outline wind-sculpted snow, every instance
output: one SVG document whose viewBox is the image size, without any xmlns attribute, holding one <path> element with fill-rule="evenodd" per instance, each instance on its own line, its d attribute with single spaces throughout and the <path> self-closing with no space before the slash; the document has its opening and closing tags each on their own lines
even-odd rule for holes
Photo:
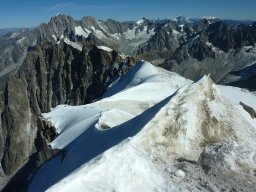
<svg viewBox="0 0 256 192">
<path fill-rule="evenodd" d="M 180 76 L 175 73 L 169 72 L 163 69 L 155 67 L 150 63 L 146 61 L 140 61 L 125 75 L 117 82 L 113 85 L 110 88 L 103 96 L 104 98 L 112 100 L 113 98 L 131 100 L 157 100 L 159 101 L 165 97 L 171 94 L 175 91 L 181 86 L 188 83 L 193 82 Z"/>
<path fill-rule="evenodd" d="M 234 190 L 255 191 L 256 149 L 255 139 L 256 135 L 253 119 L 245 115 L 246 111 L 238 107 L 240 99 L 255 110 L 256 97 L 231 87 L 220 87 L 214 84 L 210 78 L 206 76 L 194 83 L 175 74 L 161 70 L 147 62 L 141 62 L 136 65 L 124 76 L 111 86 L 102 99 L 94 103 L 83 106 L 60 106 L 43 116 L 54 125 L 59 134 L 57 138 L 52 142 L 51 146 L 62 150 L 56 157 L 45 163 L 35 175 L 28 191 L 150 191 L 226 191 Z M 250 98 L 247 102 L 243 100 L 246 94 Z M 235 92 L 238 99 L 231 99 Z"/>
<path fill-rule="evenodd" d="M 165 99 L 134 118 L 115 127 L 111 129 L 106 131 L 95 128 L 95 124 L 93 124 L 77 138 L 64 148 L 63 147 L 63 152 L 58 155 L 50 161 L 45 163 L 43 167 L 39 170 L 34 181 L 31 186 L 30 190 L 33 191 L 36 189 L 38 191 L 42 190 L 43 191 L 49 187 L 60 179 L 66 176 L 80 166 L 114 146 L 126 139 L 133 136 L 141 130 L 155 115 L 166 103 L 170 97 Z"/>
<path fill-rule="evenodd" d="M 29 191 L 43 191 L 88 161 L 104 152 L 106 150 L 126 139 L 133 136 L 143 128 L 165 104 L 169 100 L 168 96 L 172 95 L 179 87 L 191 82 L 173 73 L 158 69 L 148 62 L 141 62 L 130 71 L 107 91 L 106 95 L 115 93 L 115 95 L 103 99 L 97 102 L 88 105 L 80 106 L 72 106 L 62 105 L 57 107 L 47 114 L 42 115 L 54 125 L 59 135 L 59 136 L 49 144 L 55 148 L 64 150 L 53 159 L 45 163 L 37 173 L 30 187 Z M 118 120 L 104 119 L 105 113 L 109 117 L 113 114 L 112 118 L 117 117 L 117 111 L 123 111 L 119 114 L 127 115 Z M 104 127 L 98 125 L 109 124 L 106 131 Z M 171 83 L 167 83 L 174 79 L 178 80 Z M 138 78 L 140 87 L 137 90 Z M 122 83 L 129 85 L 124 88 Z M 153 96 L 148 95 L 144 97 L 145 93 Z M 129 97 L 133 94 L 133 98 Z"/>
</svg>

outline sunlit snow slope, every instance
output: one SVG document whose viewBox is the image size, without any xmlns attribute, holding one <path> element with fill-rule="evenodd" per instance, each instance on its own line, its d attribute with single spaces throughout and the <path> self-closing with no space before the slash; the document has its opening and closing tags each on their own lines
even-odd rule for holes
<svg viewBox="0 0 256 192">
<path fill-rule="evenodd" d="M 59 134 L 57 138 L 50 143 L 51 147 L 62 150 L 59 154 L 44 164 L 34 177 L 28 191 L 147 191 L 217 191 L 234 189 L 251 191 L 255 190 L 256 154 L 256 134 L 255 119 L 240 105 L 240 101 L 256 110 L 256 97 L 251 94 L 240 89 L 215 85 L 207 75 L 197 82 L 192 82 L 174 73 L 158 68 L 147 62 L 141 61 L 133 67 L 130 71 L 111 86 L 101 100 L 91 104 L 82 106 L 70 106 L 62 105 L 43 115 L 45 119 L 53 124 Z"/>
</svg>

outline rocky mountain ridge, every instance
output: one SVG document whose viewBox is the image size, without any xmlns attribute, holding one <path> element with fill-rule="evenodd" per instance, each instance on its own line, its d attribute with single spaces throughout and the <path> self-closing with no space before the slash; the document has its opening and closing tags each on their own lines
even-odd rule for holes
<svg viewBox="0 0 256 192">
<path fill-rule="evenodd" d="M 240 67 L 256 61 L 255 52 L 256 32 L 256 23 L 248 24 L 232 25 L 218 19 L 204 18 L 198 21 L 190 20 L 182 16 L 177 17 L 176 21 L 168 20 L 149 20 L 145 18 L 138 21 L 119 22 L 109 19 L 104 21 L 95 19 L 94 17 L 85 17 L 78 21 L 61 13 L 50 19 L 49 23 L 43 23 L 33 30 L 23 30 L 1 37 L 1 47 L 2 53 L 0 57 L 0 66 L 2 69 L 0 76 L 19 68 L 24 60 L 28 48 L 39 43 L 50 42 L 57 44 L 62 41 L 75 47 L 81 51 L 81 43 L 88 42 L 101 46 L 106 46 L 116 50 L 124 55 L 135 56 L 136 58 L 148 60 L 157 65 L 159 64 L 166 69 L 176 72 L 188 78 L 195 80 L 201 77 L 202 75 L 211 73 L 214 81 L 219 82 L 230 73 Z M 220 67 L 225 66 L 225 71 Z M 211 72 L 216 70 L 216 73 Z"/>
<path fill-rule="evenodd" d="M 213 80 L 225 84 L 237 83 L 245 88 L 250 88 L 251 82 L 255 80 L 255 73 L 249 75 L 243 71 L 247 66 L 254 68 L 256 59 L 255 39 L 256 24 L 234 26 L 218 21 L 212 24 L 206 19 L 195 22 L 180 18 L 179 22 L 170 20 L 149 20 L 144 18 L 136 22 L 118 22 L 113 20 L 99 21 L 92 17 L 85 17 L 78 21 L 69 16 L 59 14 L 49 21 L 32 30 L 23 29 L 0 37 L 0 98 L 0 111 L 1 115 L 0 128 L 0 155 L 1 159 L 0 180 L 2 187 L 6 185 L 5 191 L 19 191 L 26 190 L 26 185 L 19 186 L 22 182 L 26 184 L 28 175 L 33 172 L 45 161 L 57 153 L 47 147 L 48 142 L 55 138 L 56 133 L 51 131 L 51 125 L 43 123 L 40 114 L 46 112 L 57 105 L 62 104 L 78 105 L 88 103 L 102 96 L 109 84 L 127 71 L 129 67 L 139 59 L 146 59 L 167 69 L 178 73 L 188 78 L 195 80 L 204 75 L 210 73 Z M 234 72 L 242 70 L 239 74 Z M 135 57 L 127 57 L 128 54 Z"/>
<path fill-rule="evenodd" d="M 82 52 L 63 42 L 60 42 L 58 45 L 51 43 L 38 44 L 29 50 L 23 65 L 19 69 L 16 74 L 7 76 L 9 77 L 1 81 L 1 104 L 0 108 L 1 114 L 1 150 L 1 176 L 0 180 L 2 188 L 12 177 L 12 179 L 6 187 L 5 191 L 17 191 L 22 190 L 19 186 L 21 182 L 25 188 L 27 176 L 45 161 L 56 153 L 49 149 L 47 145 L 51 132 L 47 131 L 47 126 L 40 120 L 40 113 L 49 111 L 54 106 L 64 103 L 75 105 L 88 103 L 101 96 L 104 91 L 110 83 L 127 70 L 126 66 L 122 64 L 122 59 L 116 52 L 108 52 L 89 44 L 84 44 Z"/>
</svg>

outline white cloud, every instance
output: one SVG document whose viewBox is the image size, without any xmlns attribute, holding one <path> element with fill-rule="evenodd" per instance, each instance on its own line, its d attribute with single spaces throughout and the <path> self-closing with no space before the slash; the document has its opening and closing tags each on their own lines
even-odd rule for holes
<svg viewBox="0 0 256 192">
<path fill-rule="evenodd" d="M 92 8 L 97 6 L 91 5 L 80 5 L 74 2 L 66 2 L 64 3 L 59 3 L 52 6 L 47 9 L 47 11 L 59 11 L 68 10 L 82 8 Z"/>
</svg>

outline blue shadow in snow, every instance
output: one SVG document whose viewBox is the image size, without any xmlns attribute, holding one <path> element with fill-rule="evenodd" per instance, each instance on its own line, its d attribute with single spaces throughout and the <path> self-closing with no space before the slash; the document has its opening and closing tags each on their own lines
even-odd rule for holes
<svg viewBox="0 0 256 192">
<path fill-rule="evenodd" d="M 177 94 L 177 91 L 171 95 L 147 110 L 141 114 L 130 120 L 122 124 L 108 130 L 101 131 L 97 129 L 93 126 L 89 128 L 75 140 L 67 146 L 65 147 L 63 152 L 46 162 L 38 171 L 34 176 L 28 191 L 33 191 L 37 192 L 44 191 L 69 174 L 78 168 L 82 165 L 114 146 L 126 139 L 135 135 L 154 117 L 163 106 L 165 106 L 172 97 Z"/>
</svg>

